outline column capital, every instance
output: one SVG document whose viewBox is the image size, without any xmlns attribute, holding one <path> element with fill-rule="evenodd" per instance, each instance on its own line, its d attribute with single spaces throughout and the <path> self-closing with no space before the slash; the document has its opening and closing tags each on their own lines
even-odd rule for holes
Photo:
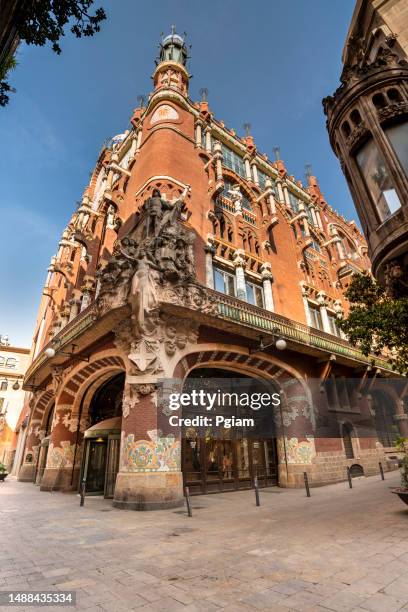
<svg viewBox="0 0 408 612">
<path fill-rule="evenodd" d="M 235 251 L 234 255 L 233 264 L 235 268 L 241 267 L 242 268 L 246 267 L 245 252 L 241 249 L 239 249 Z"/>
<path fill-rule="evenodd" d="M 271 263 L 269 262 L 264 262 L 261 266 L 260 268 L 262 280 L 268 280 L 273 281 L 273 277 L 271 267 Z"/>
</svg>

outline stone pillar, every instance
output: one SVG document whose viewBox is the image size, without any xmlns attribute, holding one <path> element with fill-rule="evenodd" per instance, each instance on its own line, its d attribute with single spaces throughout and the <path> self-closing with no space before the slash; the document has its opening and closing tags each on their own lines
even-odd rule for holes
<svg viewBox="0 0 408 612">
<path fill-rule="evenodd" d="M 248 181 L 252 181 L 251 169 L 249 159 L 250 158 L 246 157 L 244 158 L 245 170 L 246 178 Z"/>
<path fill-rule="evenodd" d="M 198 147 L 202 147 L 202 126 L 201 122 L 197 122 L 195 126 L 195 146 Z"/>
<path fill-rule="evenodd" d="M 254 162 L 251 164 L 253 176 L 253 180 L 256 185 L 259 185 L 259 179 L 257 167 L 255 162 Z"/>
<path fill-rule="evenodd" d="M 245 280 L 245 276 L 244 269 L 246 264 L 245 259 L 244 250 L 237 250 L 234 255 L 234 261 L 233 261 L 235 269 L 237 298 L 242 300 L 247 301 L 246 285 Z"/>
<path fill-rule="evenodd" d="M 281 179 L 277 179 L 276 182 L 276 184 L 278 192 L 278 198 L 280 203 L 285 203 L 284 195 L 282 186 L 282 182 Z"/>
<path fill-rule="evenodd" d="M 267 199 L 269 204 L 270 212 L 271 215 L 275 215 L 276 213 L 275 201 L 274 198 L 271 179 L 268 177 L 265 181 L 265 191 L 267 194 Z"/>
<path fill-rule="evenodd" d="M 77 489 L 79 474 L 81 454 L 76 444 L 78 423 L 72 414 L 72 396 L 63 391 L 56 402 L 45 471 L 41 483 L 41 490 L 61 490 L 68 491 Z M 54 379 L 58 375 L 54 373 Z"/>
<path fill-rule="evenodd" d="M 214 290 L 214 285 L 213 262 L 213 257 L 216 251 L 214 244 L 209 240 L 207 244 L 204 248 L 206 254 L 205 258 L 206 278 L 206 286 Z"/>
<path fill-rule="evenodd" d="M 324 292 L 320 291 L 317 296 L 317 300 L 319 304 L 320 308 L 320 312 L 322 320 L 323 328 L 325 332 L 330 334 L 332 333 L 331 331 L 330 324 L 326 307 L 326 295 Z"/>
<path fill-rule="evenodd" d="M 309 307 L 308 296 L 308 289 L 301 283 L 302 299 L 303 301 L 305 313 L 307 324 L 309 326 L 313 325 L 312 324 L 310 317 Z"/>
<path fill-rule="evenodd" d="M 210 128 L 207 128 L 205 131 L 205 148 L 208 153 L 211 153 L 211 132 Z"/>
<path fill-rule="evenodd" d="M 214 146 L 214 150 L 215 168 L 216 180 L 217 182 L 222 181 L 223 181 L 222 164 L 222 148 L 221 143 L 215 141 Z"/>
<path fill-rule="evenodd" d="M 286 183 L 283 183 L 282 189 L 283 193 L 283 200 L 286 205 L 290 207 L 291 206 L 288 189 Z"/>
<path fill-rule="evenodd" d="M 157 406 L 158 386 L 152 383 L 134 384 L 133 381 L 138 377 L 128 377 L 132 382 L 126 382 L 124 396 L 121 442 L 120 465 L 117 477 L 113 505 L 119 508 L 135 510 L 149 510 L 173 508 L 184 505 L 181 465 L 181 448 L 179 430 L 170 431 L 166 417 L 160 414 L 161 406 Z"/>
<path fill-rule="evenodd" d="M 264 262 L 261 267 L 261 273 L 263 286 L 264 300 L 265 309 L 274 312 L 274 303 L 273 298 L 272 287 L 273 277 L 271 271 L 271 264 L 268 262 Z"/>
</svg>

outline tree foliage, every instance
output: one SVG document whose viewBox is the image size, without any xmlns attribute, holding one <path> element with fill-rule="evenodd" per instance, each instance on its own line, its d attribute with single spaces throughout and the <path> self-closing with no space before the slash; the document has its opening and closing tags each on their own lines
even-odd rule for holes
<svg viewBox="0 0 408 612">
<path fill-rule="evenodd" d="M 93 36 L 96 32 L 100 32 L 100 22 L 107 18 L 103 8 L 97 8 L 93 14 L 89 12 L 95 0 L 27 0 L 21 2 L 16 14 L 16 27 L 19 39 L 30 45 L 42 46 L 51 41 L 53 51 L 60 55 L 61 51 L 59 39 L 65 35 L 64 28 L 70 22 L 72 23 L 70 30 L 77 38 Z M 5 78 L 9 69 L 5 66 L 0 68 L 0 106 L 5 106 L 9 100 L 9 93 L 14 91 Z"/>
<path fill-rule="evenodd" d="M 386 292 L 367 272 L 363 274 L 354 274 L 351 282 L 345 294 L 350 303 L 350 312 L 347 319 L 340 321 L 340 326 L 347 335 L 350 342 L 359 348 L 366 357 L 370 354 L 379 355 L 386 350 L 389 355 L 389 360 L 395 370 L 403 374 L 408 371 L 408 298 L 404 297 L 396 298 L 389 297 Z"/>
</svg>

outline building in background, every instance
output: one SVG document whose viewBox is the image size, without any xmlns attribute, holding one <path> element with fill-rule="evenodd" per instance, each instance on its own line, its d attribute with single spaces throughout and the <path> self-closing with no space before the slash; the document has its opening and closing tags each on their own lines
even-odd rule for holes
<svg viewBox="0 0 408 612">
<path fill-rule="evenodd" d="M 408 295 L 408 56 L 408 3 L 404 0 L 358 0 L 347 37 L 342 59 L 344 65 L 341 77 L 341 85 L 334 94 L 323 101 L 331 145 L 340 162 L 348 184 L 367 239 L 374 276 L 387 287 L 390 295 L 397 296 Z"/>
<path fill-rule="evenodd" d="M 23 378 L 29 364 L 29 349 L 10 346 L 7 336 L 0 336 L 0 463 L 4 464 L 10 473 L 13 469 L 17 470 L 17 464 L 21 461 L 25 438 L 25 429 L 28 421 L 24 422 L 23 409 L 25 400 L 28 393 L 22 389 Z"/>
<path fill-rule="evenodd" d="M 112 497 L 117 507 L 144 509 L 173 507 L 182 503 L 184 483 L 194 494 L 251 487 L 257 475 L 261 485 L 302 486 L 305 470 L 314 486 L 346 479 L 347 467 L 355 473 L 377 474 L 380 460 L 385 464 L 399 430 L 395 417 L 401 414 L 399 379 L 391 386 L 392 371 L 386 359 L 364 356 L 343 338 L 336 322 L 349 307 L 343 295 L 353 272 L 368 269 L 367 245 L 355 222 L 346 220 L 327 203 L 314 176 L 308 172 L 306 185 L 289 174 L 277 150 L 274 162 L 258 150 L 247 125 L 243 138 L 214 116 L 203 89 L 201 102 L 192 101 L 188 94 L 187 50 L 183 38 L 174 33 L 163 39 L 149 99 L 133 112 L 130 129 L 112 139 L 100 154 L 79 208 L 73 213 L 50 264 L 34 336 L 33 360 L 25 377 L 25 387 L 33 391 L 28 435 L 19 480 L 36 482 L 43 489 L 77 490 L 79 481 L 85 479 L 88 492 Z M 226 430 L 220 438 L 192 427 L 183 435 L 169 424 L 169 411 L 161 396 L 170 381 L 174 389 L 186 388 L 194 378 L 206 382 L 220 377 L 234 388 L 234 378 L 270 386 L 282 395 L 282 405 L 262 413 L 263 425 L 255 438 L 243 431 L 237 436 Z"/>
</svg>

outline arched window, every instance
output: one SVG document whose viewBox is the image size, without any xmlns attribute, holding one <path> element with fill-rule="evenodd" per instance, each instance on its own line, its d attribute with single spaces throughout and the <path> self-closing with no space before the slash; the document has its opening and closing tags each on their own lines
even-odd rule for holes
<svg viewBox="0 0 408 612">
<path fill-rule="evenodd" d="M 14 369 L 18 366 L 17 365 L 18 362 L 16 358 L 7 358 L 6 365 L 7 368 L 11 368 Z"/>
<path fill-rule="evenodd" d="M 350 114 L 350 118 L 352 122 L 355 126 L 359 126 L 360 125 L 362 121 L 361 116 L 358 110 L 356 109 L 354 109 Z"/>
<path fill-rule="evenodd" d="M 390 101 L 393 102 L 398 102 L 402 101 L 402 98 L 400 93 L 396 88 L 392 88 L 387 91 L 387 95 Z"/>
<path fill-rule="evenodd" d="M 346 138 L 351 134 L 351 129 L 349 124 L 348 121 L 345 121 L 342 125 L 342 129 L 343 133 Z"/>
<path fill-rule="evenodd" d="M 353 429 L 350 424 L 345 423 L 342 427 L 342 435 L 344 446 L 345 454 L 347 459 L 354 459 L 354 453 L 352 441 L 352 437 Z"/>
<path fill-rule="evenodd" d="M 380 93 L 376 93 L 372 98 L 372 101 L 374 105 L 377 109 L 381 109 L 385 107 L 387 104 L 384 95 Z"/>
</svg>

